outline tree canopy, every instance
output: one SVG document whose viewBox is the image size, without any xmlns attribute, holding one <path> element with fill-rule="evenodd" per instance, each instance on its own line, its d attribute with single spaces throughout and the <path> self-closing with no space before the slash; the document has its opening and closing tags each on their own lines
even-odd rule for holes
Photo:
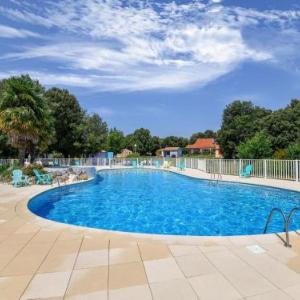
<svg viewBox="0 0 300 300">
<path fill-rule="evenodd" d="M 234 101 L 225 107 L 222 118 L 222 124 L 220 130 L 216 132 L 210 129 L 192 134 L 190 138 L 175 136 L 160 137 L 151 135 L 150 131 L 145 128 L 140 128 L 131 133 L 126 135 L 116 128 L 109 129 L 107 123 L 97 114 L 88 114 L 80 105 L 78 99 L 67 90 L 54 87 L 47 90 L 37 81 L 31 79 L 29 75 L 22 75 L 8 78 L 0 81 L 0 157 L 15 157 L 19 152 L 19 156 L 22 160 L 27 153 L 33 157 L 38 154 L 45 155 L 50 154 L 58 156 L 91 156 L 102 150 L 108 150 L 118 154 L 124 147 L 134 151 L 136 155 L 155 155 L 157 149 L 169 146 L 185 148 L 187 144 L 195 142 L 197 138 L 215 138 L 220 145 L 224 158 L 260 158 L 273 157 L 281 159 L 300 159 L 300 100 L 294 99 L 284 108 L 273 111 L 262 107 L 256 106 L 251 101 Z"/>
<path fill-rule="evenodd" d="M 254 106 L 252 102 L 248 101 L 235 101 L 228 105 L 227 105 L 223 113 L 223 119 L 221 128 L 218 133 L 217 140 L 221 147 L 224 157 L 229 158 L 233 158 L 237 156 L 237 148 L 239 144 L 244 142 L 254 136 L 256 132 L 262 130 L 262 119 L 267 116 L 271 114 L 271 111 L 257 106 Z"/>
<path fill-rule="evenodd" d="M 52 121 L 47 104 L 44 97 L 44 89 L 38 82 L 33 80 L 27 75 L 20 75 L 22 76 L 13 77 L 3 80 L 0 86 L 0 130 L 6 134 L 8 143 L 19 151 L 19 157 L 22 161 L 27 153 L 34 155 L 37 149 L 44 150 L 51 141 L 53 133 Z"/>
<path fill-rule="evenodd" d="M 299 142 L 300 138 L 300 100 L 292 100 L 290 104 L 285 108 L 274 111 L 255 106 L 249 101 L 246 102 L 236 101 L 227 106 L 224 111 L 222 125 L 217 135 L 217 139 L 226 158 L 232 158 L 237 156 L 238 147 L 245 142 L 252 139 L 257 132 L 263 131 L 270 137 L 272 154 L 279 158 L 288 158 L 287 151 L 283 151 L 286 149 L 292 144 Z M 264 156 L 269 158 L 269 154 L 267 151 Z"/>
<path fill-rule="evenodd" d="M 64 89 L 55 88 L 51 88 L 45 93 L 48 104 L 50 108 L 51 114 L 54 120 L 55 134 L 55 142 L 52 144 L 51 149 L 55 149 L 57 152 L 61 152 L 65 156 L 74 156 L 78 155 L 82 153 L 83 138 L 84 122 L 84 113 L 80 106 L 78 101 L 74 95 L 70 94 L 68 90 Z"/>
</svg>

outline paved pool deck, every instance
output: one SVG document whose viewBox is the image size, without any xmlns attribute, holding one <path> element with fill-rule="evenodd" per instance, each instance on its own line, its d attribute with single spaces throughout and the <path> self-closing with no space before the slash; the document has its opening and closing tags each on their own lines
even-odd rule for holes
<svg viewBox="0 0 300 300">
<path fill-rule="evenodd" d="M 52 187 L 50 186 L 33 186 L 16 189 L 9 185 L 0 184 L 0 300 L 17 299 L 48 299 L 146 300 L 150 299 L 159 300 L 227 300 L 248 299 L 257 300 L 300 299 L 300 233 L 295 232 L 291 233 L 292 248 L 285 248 L 280 238 L 274 234 L 247 236 L 223 237 L 191 237 L 132 234 L 77 227 L 58 223 L 43 219 L 31 213 L 27 208 L 28 200 L 33 196 Z M 253 178 L 243 179 L 232 176 L 223 176 L 223 180 L 268 185 L 300 191 L 300 183 Z M 196 170 L 184 170 L 183 174 L 190 176 L 209 179 L 211 176 Z"/>
</svg>

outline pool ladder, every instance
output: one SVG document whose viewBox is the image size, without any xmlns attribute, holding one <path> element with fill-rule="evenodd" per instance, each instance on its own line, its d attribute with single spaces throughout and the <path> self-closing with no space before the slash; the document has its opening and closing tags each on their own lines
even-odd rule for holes
<svg viewBox="0 0 300 300">
<path fill-rule="evenodd" d="M 267 222 L 264 229 L 264 234 L 266 233 L 269 225 L 273 217 L 276 212 L 280 213 L 284 221 L 284 230 L 286 238 L 284 242 L 284 245 L 287 247 L 292 247 L 289 240 L 289 226 L 292 219 L 294 215 L 297 211 L 300 211 L 300 207 L 294 207 L 287 216 L 281 208 L 273 208 L 271 211 L 267 220 Z"/>
<path fill-rule="evenodd" d="M 222 174 L 221 173 L 217 173 L 213 172 L 209 174 L 211 175 L 210 178 L 210 182 L 208 183 L 213 184 L 218 184 L 220 180 L 221 182 L 222 178 Z"/>
</svg>

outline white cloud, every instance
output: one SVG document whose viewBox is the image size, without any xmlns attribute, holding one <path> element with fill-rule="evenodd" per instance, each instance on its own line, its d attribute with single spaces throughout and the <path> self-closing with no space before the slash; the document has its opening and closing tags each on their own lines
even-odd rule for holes
<svg viewBox="0 0 300 300">
<path fill-rule="evenodd" d="M 5 26 L 0 24 L 0 37 L 3 38 L 19 38 L 34 37 L 38 37 L 39 35 L 33 32 L 27 30 L 14 28 L 9 26 Z"/>
<path fill-rule="evenodd" d="M 32 7 L 29 2 L 23 7 L 13 9 L 0 7 L 0 11 L 13 19 L 49 28 L 56 33 L 42 45 L 31 45 L 19 52 L 0 55 L 2 60 L 33 60 L 39 58 L 47 61 L 64 70 L 65 74 L 48 73 L 35 71 L 46 83 L 86 86 L 102 90 L 132 90 L 185 88 L 195 85 L 204 85 L 231 71 L 241 63 L 248 60 L 257 61 L 276 61 L 276 56 L 280 51 L 254 43 L 249 43 L 242 32 L 246 26 L 255 26 L 264 22 L 269 24 L 273 23 L 285 27 L 292 20 L 300 18 L 299 11 L 261 11 L 236 7 L 223 6 L 221 0 L 211 0 L 208 5 L 201 1 L 194 1 L 184 4 L 135 1 L 107 0 L 80 0 L 76 1 L 66 0 L 57 2 L 47 2 L 44 8 Z"/>
</svg>

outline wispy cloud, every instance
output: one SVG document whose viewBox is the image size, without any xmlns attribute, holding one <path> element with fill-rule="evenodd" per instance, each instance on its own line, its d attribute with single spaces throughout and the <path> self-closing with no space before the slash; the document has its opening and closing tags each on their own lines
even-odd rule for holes
<svg viewBox="0 0 300 300">
<path fill-rule="evenodd" d="M 35 37 L 39 37 L 39 34 L 27 30 L 14 28 L 9 26 L 5 26 L 0 24 L 0 37 L 3 38 L 18 38 Z"/>
<path fill-rule="evenodd" d="M 200 1 L 193 1 L 183 4 L 172 2 L 164 3 L 156 1 L 87 0 L 77 1 L 66 0 L 57 2 L 45 1 L 45 7 L 36 7 L 27 2 L 25 6 L 5 7 L 0 5 L 0 12 L 10 18 L 17 21 L 43 27 L 51 33 L 48 40 L 41 45 L 30 45 L 18 52 L 0 55 L 2 60 L 32 60 L 40 58 L 50 61 L 66 71 L 50 74 L 36 69 L 34 73 L 47 83 L 86 86 L 101 90 L 120 90 L 179 89 L 204 85 L 233 70 L 240 64 L 246 61 L 275 61 L 281 54 L 279 48 L 248 40 L 244 33 L 244 28 L 267 24 L 276 26 L 279 35 L 293 28 L 292 21 L 300 18 L 300 11 L 260 11 L 238 7 L 224 6 L 220 0 L 212 0 L 207 3 Z M 300 37 L 298 31 L 295 36 Z"/>
</svg>

